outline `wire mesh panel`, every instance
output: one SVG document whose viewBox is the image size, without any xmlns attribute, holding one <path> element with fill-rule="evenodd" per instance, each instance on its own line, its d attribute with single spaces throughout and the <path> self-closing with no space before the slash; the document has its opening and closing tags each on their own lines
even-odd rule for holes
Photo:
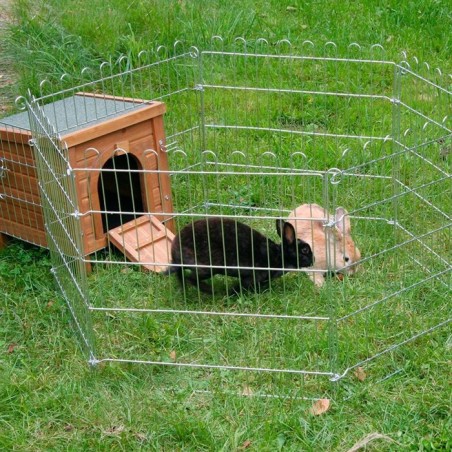
<svg viewBox="0 0 452 452">
<path fill-rule="evenodd" d="M 94 350 L 94 339 L 89 311 L 89 303 L 87 295 L 86 270 L 83 259 L 82 235 L 73 174 L 67 156 L 67 149 L 39 105 L 32 99 L 28 107 L 33 135 L 33 141 L 32 145 L 35 150 L 36 166 L 44 216 L 46 237 L 52 260 L 52 269 L 57 285 L 66 301 L 73 316 L 81 341 L 82 346 L 89 356 L 93 356 Z"/>
<path fill-rule="evenodd" d="M 450 318 L 450 254 L 450 100 L 441 72 L 424 65 L 388 62 L 380 45 L 366 49 L 355 44 L 341 50 L 332 42 L 320 48 L 308 41 L 295 51 L 287 40 L 271 47 L 266 40 L 225 42 L 216 36 L 209 50 L 186 49 L 178 42 L 171 53 L 161 48 L 153 55 L 142 53 L 136 69 L 126 60 L 100 66 L 100 79 L 60 90 L 44 84 L 42 96 L 30 106 L 47 227 L 57 280 L 87 341 L 91 362 L 133 362 L 165 366 L 169 381 L 198 390 L 222 387 L 244 395 L 273 393 L 276 382 L 283 393 L 322 394 L 356 367 L 370 364 L 379 356 L 389 357 L 373 371 L 380 378 L 398 369 L 406 343 L 447 324 Z M 80 92 L 86 93 L 74 117 L 82 118 L 88 94 L 126 104 L 119 114 L 141 116 L 150 102 L 165 102 L 165 137 L 158 134 L 161 113 L 132 137 L 130 129 L 109 127 L 103 140 L 81 142 L 76 166 L 71 163 L 70 148 L 52 132 L 40 107 L 74 97 Z M 106 123 L 117 113 L 95 108 L 93 121 Z M 87 223 L 102 246 L 86 249 Z M 79 193 L 83 184 L 90 187 L 81 203 Z"/>
</svg>

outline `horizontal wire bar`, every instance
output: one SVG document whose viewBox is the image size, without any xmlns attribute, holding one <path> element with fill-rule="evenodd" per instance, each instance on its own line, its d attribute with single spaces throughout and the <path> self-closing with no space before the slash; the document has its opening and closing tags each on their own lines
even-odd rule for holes
<svg viewBox="0 0 452 452">
<path fill-rule="evenodd" d="M 397 180 L 395 181 L 407 190 L 374 202 L 370 204 L 366 204 L 365 206 L 358 208 L 353 211 L 354 213 L 369 209 L 369 208 L 378 206 L 403 197 L 410 194 L 413 194 L 423 200 L 425 199 L 415 191 L 415 190 L 437 183 L 438 181 L 434 181 L 418 187 L 412 189 L 401 182 L 401 181 Z M 448 215 L 441 211 L 441 214 L 448 220 L 452 219 Z M 440 180 L 439 181 L 446 180 L 451 176 L 447 176 Z M 393 221 L 392 219 L 388 219 L 387 222 Z M 427 200 L 426 203 L 430 204 Z"/>
<path fill-rule="evenodd" d="M 292 400 L 317 401 L 320 398 L 313 397 L 295 396 L 289 395 L 273 394 L 269 394 L 265 393 L 255 392 L 248 394 L 244 394 L 240 392 L 226 391 L 221 392 L 229 395 L 243 397 L 265 398 L 269 398 L 287 400 L 289 399 Z M 205 390 L 194 390 L 193 393 L 198 394 L 205 394 L 214 395 L 213 391 Z"/>
<path fill-rule="evenodd" d="M 414 257 L 413 256 L 409 256 L 409 257 L 412 261 L 426 272 L 432 276 L 433 272 L 431 268 L 427 267 L 420 261 Z M 451 288 L 449 287 L 451 286 L 441 279 L 437 280 L 439 282 L 448 289 Z M 427 249 L 433 253 L 435 253 L 434 251 L 424 244 L 423 244 Z M 449 265 L 449 263 L 441 258 L 442 262 L 448 264 L 445 266 Z"/>
<path fill-rule="evenodd" d="M 369 160 L 364 163 L 350 167 L 345 170 L 340 174 L 345 175 L 349 173 L 349 171 L 355 171 L 360 168 L 364 168 L 364 167 L 368 166 L 388 160 L 394 159 L 396 157 L 403 155 L 407 153 L 408 149 L 404 149 L 397 152 L 393 152 L 393 153 Z M 386 140 L 389 141 L 393 142 L 392 138 L 388 139 Z M 388 180 L 389 179 L 393 178 L 391 176 L 387 176 Z"/>
<path fill-rule="evenodd" d="M 337 322 L 340 322 L 361 313 L 374 307 L 392 298 L 410 290 L 435 278 L 437 278 L 448 273 L 452 271 L 452 266 L 449 268 L 441 271 L 427 277 L 422 280 L 405 287 L 374 302 L 370 304 L 351 313 L 341 317 L 337 319 Z"/>
<path fill-rule="evenodd" d="M 389 65 L 396 66 L 396 63 L 392 61 L 382 60 L 374 60 L 364 59 L 350 58 L 328 57 L 321 57 L 298 55 L 282 55 L 268 54 L 252 53 L 236 52 L 214 51 L 205 50 L 201 51 L 201 55 L 220 55 L 231 56 L 254 57 L 259 58 L 284 59 L 322 61 L 348 62 L 355 63 L 369 63 L 379 65 Z"/>
<path fill-rule="evenodd" d="M 273 208 L 241 205 L 230 203 L 227 204 L 223 203 L 206 202 L 203 206 L 207 208 L 218 207 L 248 210 L 249 211 L 265 211 L 277 213 L 281 213 L 284 212 L 288 213 L 291 211 L 287 209 L 283 209 Z M 226 216 L 229 218 L 237 218 L 248 219 L 251 217 L 244 215 L 232 214 Z M 273 219 L 273 216 L 268 216 L 260 219 Z M 259 217 L 253 215 L 252 219 Z M 214 216 L 222 216 L 221 214 Z"/>
<path fill-rule="evenodd" d="M 90 363 L 94 365 L 104 362 L 113 362 L 132 363 L 143 364 L 158 365 L 178 367 L 198 368 L 209 369 L 231 370 L 236 371 L 250 371 L 263 372 L 289 374 L 310 375 L 324 376 L 332 378 L 338 377 L 338 375 L 331 372 L 311 371 L 292 369 L 283 369 L 273 368 L 257 367 L 222 365 L 206 364 L 188 363 L 166 362 L 161 361 L 141 360 L 114 358 L 102 358 L 100 359 L 95 359 Z"/>
<path fill-rule="evenodd" d="M 15 160 L 7 158 L 3 156 L 0 157 L 0 162 L 1 164 L 8 163 L 14 164 L 19 166 L 22 167 L 32 169 L 36 169 L 36 164 L 32 164 L 18 160 Z M 10 168 L 6 167 L 0 167 L 0 170 L 12 171 Z"/>
<path fill-rule="evenodd" d="M 402 143 L 398 141 L 395 141 L 396 144 L 403 148 L 408 152 L 414 155 L 419 158 L 427 164 L 431 166 L 441 173 L 442 174 L 447 177 L 450 177 L 451 175 L 435 164 L 431 161 L 427 159 L 423 156 L 414 150 L 418 147 L 412 148 L 406 146 Z M 430 142 L 426 144 L 430 144 L 433 142 Z M 433 140 L 436 141 L 438 140 Z"/>
<path fill-rule="evenodd" d="M 108 169 L 84 168 L 79 168 L 72 170 L 75 172 L 92 172 L 96 173 L 101 172 L 135 173 L 142 174 L 157 174 L 180 175 L 210 175 L 219 176 L 224 175 L 247 176 L 300 176 L 299 172 L 295 170 L 289 170 L 294 172 L 283 172 L 280 170 L 273 172 L 241 171 L 239 174 L 235 171 L 217 171 L 201 170 L 197 171 L 177 170 L 126 170 L 114 169 L 116 170 Z M 305 176 L 314 176 L 319 177 L 319 174 L 306 173 Z"/>
<path fill-rule="evenodd" d="M 24 204 L 27 205 L 41 207 L 41 203 L 39 203 L 32 201 L 27 200 L 22 197 L 23 198 L 18 198 L 20 197 L 10 195 L 4 192 L 0 192 L 0 199 L 9 199 L 15 201 L 19 201 Z"/>
<path fill-rule="evenodd" d="M 437 212 L 437 213 L 445 218 L 450 221 L 452 218 L 444 211 L 443 211 L 437 207 L 431 202 L 427 199 L 415 191 L 426 187 L 451 178 L 451 176 L 448 176 L 441 179 L 436 180 L 421 186 L 410 189 L 409 187 L 399 180 L 396 180 L 397 183 L 407 190 L 405 193 L 413 194 L 424 202 Z"/>
<path fill-rule="evenodd" d="M 238 312 L 204 311 L 189 310 L 173 309 L 160 309 L 138 308 L 100 307 L 91 306 L 89 306 L 89 310 L 93 311 L 116 312 L 150 313 L 167 314 L 205 315 L 208 316 L 233 317 L 246 317 L 253 318 L 276 319 L 299 320 L 322 321 L 329 321 L 330 317 L 318 316 L 288 315 L 289 314 L 270 314 L 248 313 Z"/>
<path fill-rule="evenodd" d="M 452 321 L 452 319 L 448 319 L 442 322 L 407 339 L 391 346 L 376 354 L 366 359 L 359 362 L 352 366 L 347 368 L 340 376 L 339 379 L 341 379 L 347 375 L 350 371 L 367 363 L 381 356 L 402 346 L 406 344 L 415 340 L 424 335 L 432 332 L 439 328 L 445 326 Z"/>
<path fill-rule="evenodd" d="M 316 176 L 320 176 L 322 177 L 329 172 L 327 171 L 313 170 L 293 168 L 289 168 L 274 166 L 264 165 L 246 164 L 242 164 L 223 162 L 219 162 L 207 160 L 203 163 L 207 164 L 221 167 L 225 166 L 226 167 L 249 168 L 260 169 L 258 170 L 265 169 L 267 170 L 276 169 L 279 171 L 295 171 L 294 175 Z M 259 175 L 264 174 L 260 171 L 252 173 Z M 223 172 L 219 172 L 219 174 L 224 174 Z M 278 158 L 276 154 L 274 158 Z M 270 174 L 275 174 L 271 172 Z"/>
<path fill-rule="evenodd" d="M 410 239 L 405 240 L 405 241 L 391 247 L 387 248 L 384 250 L 373 254 L 361 259 L 358 263 L 364 263 L 376 257 L 378 257 L 390 252 L 394 251 L 408 244 L 418 240 L 421 238 L 427 237 L 450 227 L 451 224 L 442 226 L 433 230 L 428 232 L 421 235 L 415 236 Z M 400 227 L 398 223 L 391 220 L 387 220 L 388 223 L 397 227 Z M 401 227 L 402 231 L 405 229 Z"/>
<path fill-rule="evenodd" d="M 414 108 L 411 107 L 407 104 L 400 100 L 397 100 L 397 104 L 398 103 L 405 108 L 413 113 L 414 113 L 419 116 L 426 120 L 428 122 L 434 124 L 449 133 L 452 133 L 452 130 L 446 127 L 445 125 L 438 122 L 420 112 Z"/>
<path fill-rule="evenodd" d="M 425 83 L 451 96 L 452 92 L 445 88 L 418 74 L 414 72 L 409 68 L 404 65 L 398 64 L 395 66 L 403 71 L 403 73 L 408 73 L 414 77 L 419 79 L 423 81 Z"/>
<path fill-rule="evenodd" d="M 336 92 L 322 91 L 302 90 L 298 89 L 278 88 L 245 87 L 241 86 L 222 85 L 206 84 L 203 83 L 199 85 L 202 88 L 221 89 L 234 91 L 234 90 L 251 92 L 254 91 L 258 92 L 277 93 L 286 93 L 299 94 L 318 95 L 331 96 L 355 98 L 364 98 L 379 99 L 391 102 L 395 100 L 389 96 L 381 95 L 349 93 Z"/>
<path fill-rule="evenodd" d="M 102 168 L 81 167 L 73 169 L 73 172 L 101 173 L 103 172 L 110 173 L 145 174 L 158 174 L 181 175 L 229 175 L 242 176 L 246 175 L 265 176 L 310 176 L 323 177 L 324 175 L 320 171 L 298 170 L 294 168 L 275 168 L 275 172 L 267 171 L 268 172 L 260 171 L 243 171 L 239 172 L 230 170 L 217 171 L 204 169 L 198 170 L 189 170 L 185 169 L 181 170 L 169 170 L 157 169 L 153 170 L 133 169 L 114 169 Z M 214 166 L 232 166 L 232 164 L 221 165 L 214 162 L 209 161 L 204 163 L 206 164 Z M 252 168 L 253 166 L 243 165 L 242 168 Z M 236 167 L 240 167 L 240 165 L 235 165 Z"/>
<path fill-rule="evenodd" d="M 144 265 L 169 266 L 176 268 L 190 268 L 230 270 L 242 270 L 269 271 L 273 270 L 278 271 L 283 271 L 286 273 L 307 273 L 316 272 L 323 273 L 328 270 L 309 268 L 311 267 L 295 268 L 271 267 L 243 266 L 237 266 L 229 265 L 225 266 L 221 265 L 200 264 L 196 263 L 184 264 L 168 263 L 170 262 L 140 260 L 139 262 L 127 262 L 128 265 Z M 92 259 L 87 259 L 85 263 L 93 263 L 114 264 L 119 265 L 124 264 L 124 261 L 100 260 Z"/>
<path fill-rule="evenodd" d="M 308 136 L 332 137 L 333 138 L 346 138 L 361 139 L 381 141 L 385 140 L 386 142 L 392 138 L 384 137 L 361 135 L 338 134 L 322 132 L 312 132 L 302 131 L 291 129 L 286 129 L 266 127 L 248 126 L 232 125 L 210 124 L 205 124 L 205 128 L 224 129 L 242 130 L 263 131 L 285 133 Z"/>
<path fill-rule="evenodd" d="M 152 99 L 150 102 L 157 100 L 161 100 L 172 96 L 176 94 L 179 94 L 183 92 L 190 91 L 190 92 L 194 90 L 193 88 L 181 88 L 183 89 L 176 90 L 166 94 L 162 94 L 152 98 Z"/>
<path fill-rule="evenodd" d="M 250 219 L 250 215 L 240 214 L 224 214 L 216 213 L 210 214 L 204 211 L 202 212 L 189 213 L 188 211 L 180 212 L 148 212 L 126 211 L 89 210 L 79 214 L 76 216 L 81 217 L 88 216 L 92 214 L 115 214 L 143 216 L 156 216 L 172 218 L 182 217 L 185 218 L 197 218 L 201 217 L 206 219 L 213 218 L 219 218 Z M 211 207 L 220 207 L 224 206 L 231 207 L 230 203 L 226 205 L 211 203 L 206 203 L 206 204 L 195 206 L 201 209 L 205 209 Z M 276 217 L 271 215 L 253 215 L 252 220 L 275 220 Z M 264 208 L 255 208 L 255 210 L 281 212 L 289 212 L 289 210 L 283 210 Z M 242 206 L 242 208 L 248 210 L 249 206 Z"/>
<path fill-rule="evenodd" d="M 425 248 L 444 264 L 448 267 L 451 266 L 451 262 L 450 262 L 443 258 L 436 252 L 425 243 L 421 240 L 418 240 L 418 237 L 410 231 L 402 226 L 401 224 L 398 224 L 398 227 L 404 232 L 408 235 L 416 240 L 419 244 Z M 446 225 L 444 229 L 450 228 L 452 224 L 452 223 L 448 225 Z"/>
<path fill-rule="evenodd" d="M 194 126 L 192 127 L 179 132 L 174 133 L 170 135 L 167 135 L 166 139 L 167 143 L 169 140 L 181 135 L 191 132 L 195 130 L 200 130 L 200 126 Z M 170 147 L 170 145 L 167 145 L 167 147 Z"/>
</svg>

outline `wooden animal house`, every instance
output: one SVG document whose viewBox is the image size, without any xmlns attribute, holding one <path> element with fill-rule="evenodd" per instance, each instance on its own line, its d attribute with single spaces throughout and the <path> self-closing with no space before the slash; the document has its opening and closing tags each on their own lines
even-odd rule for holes
<svg viewBox="0 0 452 452">
<path fill-rule="evenodd" d="M 43 111 L 61 140 L 69 171 L 73 171 L 76 196 L 76 211 L 80 218 L 83 254 L 87 256 L 107 246 L 109 242 L 115 245 L 131 260 L 142 262 L 147 269 L 159 271 L 166 266 L 156 264 L 168 262 L 169 245 L 174 235 L 173 211 L 167 155 L 164 149 L 165 138 L 163 120 L 166 105 L 161 102 L 150 102 L 80 93 L 71 97 L 55 101 L 44 106 Z M 0 120 L 0 244 L 4 243 L 5 234 L 45 247 L 48 243 L 39 186 L 40 180 L 33 151 L 33 139 L 27 111 Z"/>
</svg>

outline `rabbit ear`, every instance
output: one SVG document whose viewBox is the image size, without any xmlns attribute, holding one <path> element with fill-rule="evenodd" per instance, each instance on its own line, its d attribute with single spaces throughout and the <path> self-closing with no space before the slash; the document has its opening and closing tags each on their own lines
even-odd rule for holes
<svg viewBox="0 0 452 452">
<path fill-rule="evenodd" d="M 284 222 L 283 229 L 285 242 L 291 245 L 295 243 L 296 237 L 296 233 L 294 228 L 292 224 L 287 222 Z"/>
<path fill-rule="evenodd" d="M 347 210 L 342 207 L 338 207 L 336 210 L 335 217 L 335 221 L 337 221 L 336 228 L 344 235 L 350 235 L 351 231 L 351 227 L 350 220 Z"/>
</svg>

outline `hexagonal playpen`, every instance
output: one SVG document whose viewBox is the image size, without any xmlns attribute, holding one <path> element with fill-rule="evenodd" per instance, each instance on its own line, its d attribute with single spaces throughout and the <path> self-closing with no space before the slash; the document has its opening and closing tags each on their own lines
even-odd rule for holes
<svg viewBox="0 0 452 452">
<path fill-rule="evenodd" d="M 185 48 L 178 42 L 171 51 L 140 52 L 137 63 L 122 59 L 115 66 L 105 63 L 93 79 L 67 88 L 67 76 L 59 82 L 43 81 L 40 95 L 24 99 L 29 112 L 1 120 L 1 232 L 50 247 L 56 282 L 71 311 L 84 349 L 92 365 L 102 362 L 129 362 L 163 367 L 169 382 L 201 392 L 220 387 L 246 396 L 281 393 L 301 396 L 328 394 L 332 381 L 340 381 L 362 366 L 370 370 L 376 381 L 401 370 L 410 343 L 434 330 L 444 331 L 450 321 L 450 282 L 451 282 L 450 92 L 442 72 L 405 55 L 401 62 L 388 61 L 381 46 L 339 48 L 334 43 L 318 46 L 307 40 L 295 50 L 286 39 L 272 46 L 265 40 L 247 42 L 237 38 L 232 44 L 215 37 L 209 49 Z M 169 265 L 173 235 L 195 219 L 232 218 L 256 229 L 275 242 L 281 243 L 275 228 L 275 219 L 286 219 L 298 205 L 316 203 L 324 208 L 320 214 L 295 214 L 295 221 L 310 225 L 307 237 L 317 262 L 310 268 L 290 268 L 261 292 L 231 289 L 236 279 L 218 275 L 208 281 L 212 291 L 205 293 L 185 279 L 179 284 L 176 277 L 158 273 Z M 352 242 L 345 243 L 338 233 L 351 224 Z M 314 275 L 325 278 L 322 286 L 311 283 Z M 316 223 L 321 238 L 309 240 Z M 240 239 L 237 236 L 223 237 L 231 246 Z M 38 231 L 45 233 L 45 240 L 33 240 Z M 271 270 L 261 263 L 249 269 Z M 347 254 L 341 265 L 336 257 Z"/>
</svg>

